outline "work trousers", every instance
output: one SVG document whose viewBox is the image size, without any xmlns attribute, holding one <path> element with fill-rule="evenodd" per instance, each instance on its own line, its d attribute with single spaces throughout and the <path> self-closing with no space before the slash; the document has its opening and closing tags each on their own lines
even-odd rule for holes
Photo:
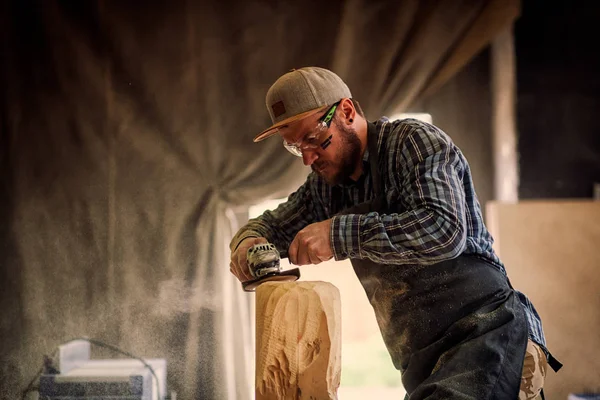
<svg viewBox="0 0 600 400">
<path fill-rule="evenodd" d="M 519 400 L 538 400 L 542 399 L 541 394 L 541 390 L 543 387 L 548 365 L 546 356 L 541 347 L 529 339 L 524 360 L 523 372 L 520 385 Z"/>
</svg>

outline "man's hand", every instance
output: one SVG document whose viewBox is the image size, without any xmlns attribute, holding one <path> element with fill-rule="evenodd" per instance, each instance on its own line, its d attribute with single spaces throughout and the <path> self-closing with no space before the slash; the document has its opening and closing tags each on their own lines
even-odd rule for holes
<svg viewBox="0 0 600 400">
<path fill-rule="evenodd" d="M 244 282 L 254 278 L 250 273 L 247 262 L 247 250 L 255 244 L 264 243 L 268 243 L 267 239 L 263 237 L 255 238 L 253 237 L 244 239 L 238 246 L 236 250 L 231 254 L 230 271 L 233 275 L 235 275 L 240 282 Z"/>
<path fill-rule="evenodd" d="M 318 264 L 333 258 L 333 251 L 330 238 L 331 218 L 324 221 L 308 225 L 298 233 L 290 245 L 288 255 L 290 262 L 296 265 Z"/>
</svg>

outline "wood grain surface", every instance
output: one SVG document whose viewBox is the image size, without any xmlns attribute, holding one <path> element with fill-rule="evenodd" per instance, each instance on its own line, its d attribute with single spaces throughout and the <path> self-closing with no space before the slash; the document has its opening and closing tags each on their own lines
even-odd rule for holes
<svg viewBox="0 0 600 400">
<path fill-rule="evenodd" d="M 303 282 L 271 282 L 260 285 L 256 291 L 256 400 L 278 400 L 282 399 L 307 400 L 336 399 L 341 375 L 341 303 L 338 289 L 330 283 L 314 281 Z"/>
</svg>

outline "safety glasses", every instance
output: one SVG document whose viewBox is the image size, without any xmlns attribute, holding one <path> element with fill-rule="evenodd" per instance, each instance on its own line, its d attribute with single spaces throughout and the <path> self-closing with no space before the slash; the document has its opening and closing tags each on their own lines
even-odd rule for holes
<svg viewBox="0 0 600 400">
<path fill-rule="evenodd" d="M 325 149 L 330 145 L 332 136 L 330 133 L 328 136 L 328 131 L 336 111 L 339 101 L 331 106 L 327 112 L 318 120 L 317 125 L 313 130 L 305 135 L 300 141 L 293 143 L 283 142 L 284 146 L 289 152 L 298 157 L 302 157 L 302 152 L 306 150 L 313 150 L 318 148 Z"/>
</svg>

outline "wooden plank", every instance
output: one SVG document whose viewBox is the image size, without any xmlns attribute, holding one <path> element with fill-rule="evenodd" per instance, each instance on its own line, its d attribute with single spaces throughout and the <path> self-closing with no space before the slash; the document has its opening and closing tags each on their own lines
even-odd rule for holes
<svg viewBox="0 0 600 400">
<path fill-rule="evenodd" d="M 336 399 L 341 375 L 341 305 L 339 290 L 330 283 L 314 281 L 303 281 L 299 282 L 272 282 L 261 284 L 256 291 L 256 387 L 255 391 L 257 400 L 278 400 L 282 399 L 307 400 Z"/>
<path fill-rule="evenodd" d="M 487 205 L 488 226 L 496 241 L 494 247 L 503 261 L 514 288 L 523 292 L 530 298 L 541 317 L 549 349 L 565 366 L 556 374 L 549 369 L 546 377 L 545 394 L 547 399 L 566 399 L 570 393 L 577 393 L 600 390 L 600 360 L 598 353 L 600 346 L 600 253 L 598 249 L 600 242 L 600 201 L 566 200 L 533 200 L 510 204 L 491 202 Z"/>
</svg>

